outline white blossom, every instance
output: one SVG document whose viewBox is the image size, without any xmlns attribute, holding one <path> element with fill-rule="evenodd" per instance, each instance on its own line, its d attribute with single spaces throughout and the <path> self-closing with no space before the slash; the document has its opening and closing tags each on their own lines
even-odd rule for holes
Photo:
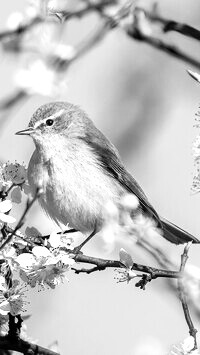
<svg viewBox="0 0 200 355">
<path fill-rule="evenodd" d="M 15 218 L 7 214 L 6 213 L 10 211 L 12 208 L 12 204 L 10 200 L 5 200 L 0 202 L 0 222 L 7 223 L 13 223 L 17 220 Z"/>
<path fill-rule="evenodd" d="M 194 345 L 194 338 L 191 336 L 190 336 L 187 338 L 181 343 L 177 345 L 173 345 L 173 346 L 169 354 L 167 355 L 199 355 L 200 353 L 198 349 L 194 350 L 193 351 Z"/>
<path fill-rule="evenodd" d="M 25 295 L 24 294 L 24 290 L 21 286 L 19 281 L 18 280 L 14 280 L 12 281 L 12 285 L 10 288 L 6 283 L 4 276 L 0 276 L 0 315 L 3 316 L 8 315 L 6 314 L 10 313 L 14 316 L 20 313 L 24 310 L 25 301 L 24 299 Z"/>
<path fill-rule="evenodd" d="M 35 93 L 47 96 L 55 95 L 59 93 L 60 88 L 58 74 L 53 68 L 48 66 L 45 62 L 40 59 L 38 59 L 28 64 L 27 68 L 23 68 L 16 73 L 15 80 L 18 87 L 26 91 L 31 94 L 35 94 Z"/>
<path fill-rule="evenodd" d="M 6 24 L 8 29 L 13 30 L 15 30 L 19 28 L 22 24 L 24 20 L 24 15 L 20 12 L 14 12 L 12 13 L 11 13 L 7 19 L 7 23 Z"/>
<path fill-rule="evenodd" d="M 72 243 L 74 242 L 73 238 L 69 237 L 68 234 L 64 234 L 64 233 L 59 234 L 55 232 L 52 232 L 48 241 L 49 241 L 50 245 L 54 248 L 64 247 L 68 249 L 73 249 Z"/>
<path fill-rule="evenodd" d="M 20 271 L 20 276 L 24 282 L 28 283 L 32 287 L 39 285 L 43 287 L 46 286 L 53 288 L 61 282 L 65 277 L 65 272 L 70 270 L 71 265 L 73 265 L 74 261 L 69 255 L 63 252 L 59 251 L 52 252 L 45 247 L 39 246 L 33 248 L 31 253 L 24 253 L 20 255 L 16 258 L 16 263 L 18 264 Z"/>
</svg>

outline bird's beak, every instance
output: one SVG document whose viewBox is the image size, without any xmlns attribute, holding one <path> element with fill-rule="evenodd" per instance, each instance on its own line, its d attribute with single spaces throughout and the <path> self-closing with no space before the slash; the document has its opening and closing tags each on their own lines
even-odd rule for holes
<svg viewBox="0 0 200 355">
<path fill-rule="evenodd" d="M 29 127 L 25 129 L 17 132 L 14 134 L 19 135 L 30 135 L 34 132 L 34 128 L 33 127 Z"/>
</svg>

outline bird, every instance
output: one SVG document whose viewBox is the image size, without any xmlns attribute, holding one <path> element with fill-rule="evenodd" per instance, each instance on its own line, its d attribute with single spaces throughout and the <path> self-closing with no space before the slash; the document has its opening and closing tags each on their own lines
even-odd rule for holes
<svg viewBox="0 0 200 355">
<path fill-rule="evenodd" d="M 27 128 L 17 132 L 16 135 L 28 135 L 34 140 L 35 149 L 28 166 L 28 180 L 32 193 L 40 186 L 43 192 L 39 197 L 39 202 L 49 217 L 59 224 L 69 225 L 73 230 L 92 235 L 98 233 L 103 227 L 105 219 L 105 205 L 110 202 L 117 204 L 122 196 L 128 193 L 134 194 L 138 198 L 140 212 L 146 217 L 152 219 L 160 230 L 163 237 L 174 244 L 181 244 L 189 242 L 199 243 L 198 239 L 178 226 L 161 217 L 148 200 L 143 190 L 131 174 L 126 169 L 116 148 L 110 141 L 94 124 L 85 112 L 79 106 L 66 102 L 59 101 L 45 104 L 39 107 L 32 116 Z"/>
</svg>

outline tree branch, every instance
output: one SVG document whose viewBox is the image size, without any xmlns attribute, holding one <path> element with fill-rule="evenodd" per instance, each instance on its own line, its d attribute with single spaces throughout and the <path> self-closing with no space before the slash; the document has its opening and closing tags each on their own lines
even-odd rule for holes
<svg viewBox="0 0 200 355">
<path fill-rule="evenodd" d="M 188 257 L 188 252 L 192 242 L 188 242 L 184 249 L 183 255 L 182 253 L 181 257 L 180 276 L 182 276 L 178 278 L 178 287 L 179 297 L 181 301 L 184 314 L 189 330 L 189 334 L 194 338 L 194 348 L 193 350 L 197 349 L 197 342 L 196 335 L 197 331 L 194 326 L 192 321 L 187 303 L 186 292 L 184 286 L 183 275 L 185 267 Z"/>
<path fill-rule="evenodd" d="M 91 269 L 74 269 L 75 272 L 79 274 L 84 272 L 87 273 L 91 273 L 91 272 L 104 270 L 107 268 L 124 268 L 125 266 L 124 264 L 117 260 L 112 260 L 97 258 L 89 256 L 87 256 L 81 253 L 75 254 L 74 260 L 77 262 L 96 265 L 95 266 L 95 267 Z M 179 272 L 154 268 L 149 266 L 143 265 L 134 262 L 131 269 L 134 270 L 144 273 L 150 274 L 151 275 L 151 279 L 155 279 L 159 277 L 174 278 L 179 278 Z M 64 250 L 66 248 L 60 248 Z"/>
<path fill-rule="evenodd" d="M 25 354 L 28 354 L 33 355 L 31 354 L 40 355 L 59 355 L 59 354 L 55 352 L 48 349 L 42 347 L 36 344 L 31 343 L 27 341 L 21 340 L 23 339 L 13 338 L 6 336 L 4 337 L 0 336 L 0 349 L 17 351 L 18 352 Z"/>
</svg>

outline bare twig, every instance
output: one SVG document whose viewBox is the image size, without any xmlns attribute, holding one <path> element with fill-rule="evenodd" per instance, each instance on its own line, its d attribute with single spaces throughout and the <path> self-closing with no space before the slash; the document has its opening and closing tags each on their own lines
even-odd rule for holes
<svg viewBox="0 0 200 355">
<path fill-rule="evenodd" d="M 11 233 L 7 238 L 2 244 L 0 247 L 0 251 L 1 250 L 11 241 L 13 237 L 16 233 L 22 226 L 24 224 L 25 218 L 28 212 L 34 203 L 40 195 L 41 193 L 41 189 L 38 188 L 33 198 L 29 201 L 28 201 L 25 209 L 23 213 L 16 226 Z"/>
<path fill-rule="evenodd" d="M 182 253 L 181 257 L 180 276 L 182 276 L 178 278 L 178 285 L 179 297 L 181 301 L 184 314 L 189 330 L 189 334 L 194 338 L 194 349 L 197 349 L 197 342 L 196 335 L 197 331 L 194 326 L 192 321 L 187 303 L 186 293 L 185 290 L 184 286 L 183 275 L 185 267 L 188 257 L 188 252 L 192 242 L 190 242 L 186 244 L 183 254 Z"/>
</svg>

